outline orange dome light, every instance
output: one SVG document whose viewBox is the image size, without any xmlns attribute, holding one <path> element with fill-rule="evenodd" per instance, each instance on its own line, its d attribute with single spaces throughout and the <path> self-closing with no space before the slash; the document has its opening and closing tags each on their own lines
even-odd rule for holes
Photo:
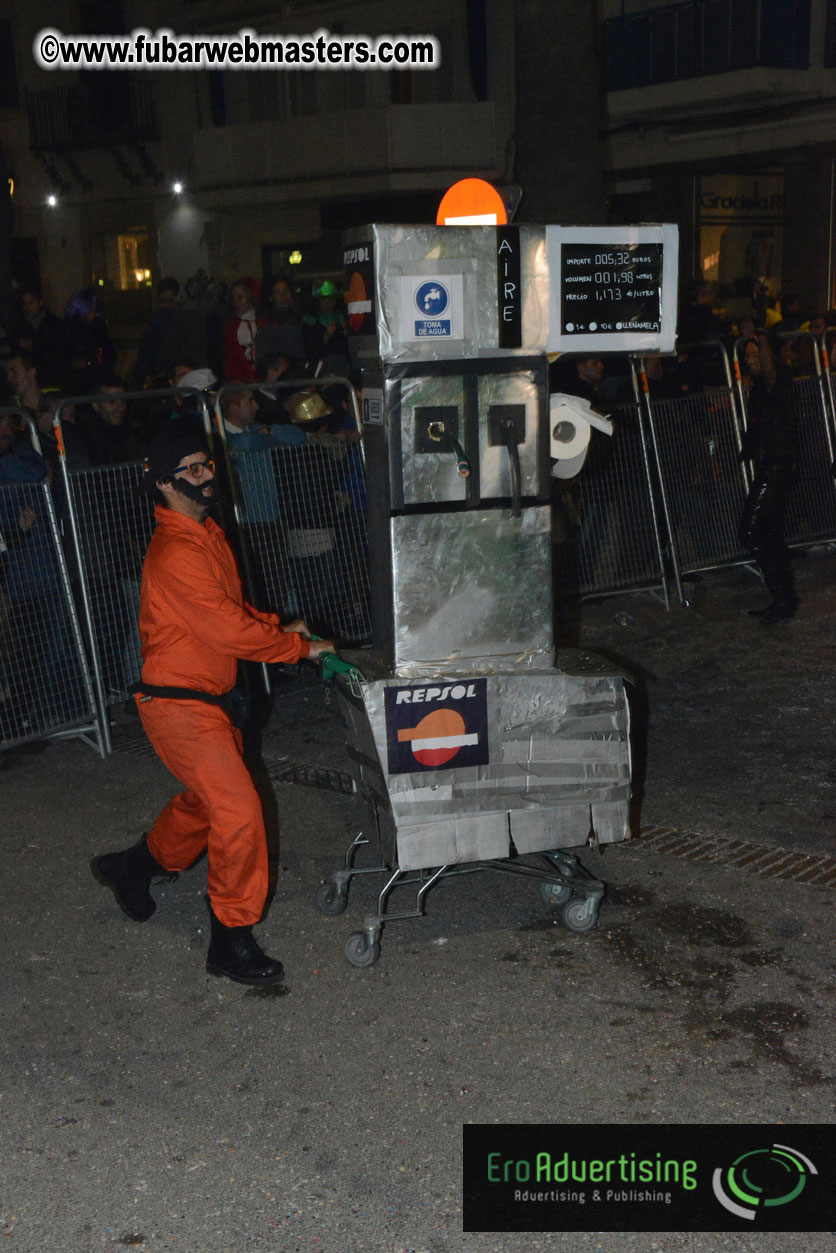
<svg viewBox="0 0 836 1253">
<path fill-rule="evenodd" d="M 469 178 L 460 181 L 451 186 L 443 197 L 438 209 L 436 221 L 437 225 L 501 225 L 507 223 L 507 213 L 501 194 L 489 183 L 479 178 Z"/>
</svg>

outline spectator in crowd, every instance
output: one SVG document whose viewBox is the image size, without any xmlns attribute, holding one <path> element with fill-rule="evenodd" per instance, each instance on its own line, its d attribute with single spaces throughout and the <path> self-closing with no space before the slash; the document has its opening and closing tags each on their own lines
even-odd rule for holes
<svg viewBox="0 0 836 1253">
<path fill-rule="evenodd" d="M 56 410 L 60 402 L 67 398 L 63 392 L 49 390 L 41 395 L 35 420 L 40 439 L 42 455 L 55 474 L 59 472 L 60 461 L 57 442 L 53 422 Z M 91 463 L 87 445 L 75 425 L 75 405 L 64 405 L 61 411 L 62 436 L 67 460 L 67 469 L 73 472 L 89 468 Z"/>
<path fill-rule="evenodd" d="M 652 400 L 671 400 L 697 394 L 703 391 L 703 385 L 698 368 L 692 357 L 688 348 L 682 341 L 678 340 L 676 347 L 676 358 L 666 358 L 656 355 L 645 357 L 645 371 L 649 387 L 649 393 Z"/>
<path fill-rule="evenodd" d="M 255 343 L 256 363 L 260 374 L 264 371 L 263 358 L 282 355 L 295 364 L 304 361 L 307 355 L 302 312 L 288 277 L 281 275 L 272 282 L 270 301 L 267 307 L 267 323 L 258 330 Z"/>
<path fill-rule="evenodd" d="M 243 388 L 239 391 L 225 389 L 222 398 L 222 411 L 231 449 L 240 451 L 272 447 L 278 444 L 297 445 L 306 443 L 306 434 L 291 422 L 255 425 L 260 414 L 253 390 Z"/>
<path fill-rule="evenodd" d="M 139 579 L 147 525 L 143 525 L 133 491 L 133 479 L 126 474 L 95 477 L 85 483 L 85 495 L 76 516 L 90 602 L 106 690 L 112 695 L 127 694 L 127 687 L 139 677 L 139 644 L 136 623 L 138 612 Z M 80 410 L 78 421 L 91 467 L 116 466 L 141 460 L 145 448 L 138 431 L 128 424 L 124 381 L 113 375 L 104 378 L 96 401 Z M 71 565 L 77 591 L 80 574 L 73 559 Z"/>
<path fill-rule="evenodd" d="M 736 329 L 737 336 L 747 339 L 758 335 L 758 328 L 756 318 L 754 313 L 747 313 L 742 316 Z"/>
<path fill-rule="evenodd" d="M 200 368 L 195 362 L 184 359 L 179 359 L 172 364 L 167 370 L 166 374 L 167 384 L 175 389 L 184 376 L 193 372 Z M 217 382 L 214 374 L 209 370 L 214 382 Z"/>
<path fill-rule="evenodd" d="M 0 280 L 0 363 L 5 361 L 16 346 L 16 330 L 19 326 L 20 320 L 20 315 L 18 303 L 18 294 L 12 280 Z"/>
<path fill-rule="evenodd" d="M 713 284 L 706 282 L 699 282 L 693 289 L 691 299 L 687 305 L 681 309 L 678 321 L 678 337 L 685 343 L 695 344 L 723 339 L 724 329 L 722 321 L 714 309 L 715 288 Z"/>
<path fill-rule="evenodd" d="M 21 299 L 25 325 L 18 339 L 18 347 L 25 352 L 30 353 L 34 359 L 39 378 L 45 386 L 59 387 L 64 384 L 69 366 L 69 336 L 64 321 L 47 308 L 42 289 L 36 283 L 22 287 Z"/>
<path fill-rule="evenodd" d="M 12 403 L 20 408 L 26 409 L 34 417 L 37 413 L 42 394 L 34 354 L 18 348 L 5 362 L 6 376 L 13 393 Z"/>
<path fill-rule="evenodd" d="M 338 288 L 327 278 L 314 293 L 317 300 L 316 310 L 304 318 L 307 359 L 311 367 L 323 374 L 337 374 L 347 376 L 350 372 L 348 344 L 345 326 L 346 321 L 344 311 L 337 307 L 339 296 Z"/>
<path fill-rule="evenodd" d="M 816 313 L 810 318 L 809 323 L 805 324 L 802 328 L 808 330 L 814 336 L 817 341 L 822 342 L 824 336 L 829 328 L 829 323 L 827 313 Z"/>
<path fill-rule="evenodd" d="M 337 547 L 340 514 L 349 507 L 350 501 L 344 485 L 349 447 L 345 437 L 326 429 L 333 412 L 322 396 L 312 390 L 290 395 L 285 403 L 295 424 L 305 432 L 305 445 L 276 461 L 279 509 L 285 530 L 288 557 L 289 605 L 298 607 L 321 635 L 336 633 L 344 611 L 346 596 L 345 578 Z"/>
<path fill-rule="evenodd" d="M 740 456 L 741 461 L 752 461 L 754 469 L 751 485 L 739 526 L 740 541 L 759 566 L 772 599 L 767 607 L 749 612 L 767 626 L 794 616 L 799 603 L 795 590 L 793 574 L 783 532 L 787 500 L 798 476 L 799 444 L 793 408 L 792 380 L 789 370 L 776 362 L 774 352 L 766 335 L 747 341 L 744 353 L 744 364 L 752 381 L 747 406 L 747 427 Z"/>
<path fill-rule="evenodd" d="M 94 288 L 88 287 L 74 293 L 67 304 L 65 315 L 69 344 L 70 367 L 67 382 L 67 389 L 70 394 L 80 396 L 94 392 L 103 378 L 113 373 L 116 361 L 116 352 L 105 321 L 104 309 Z"/>
<path fill-rule="evenodd" d="M 259 379 L 265 385 L 254 394 L 258 408 L 258 422 L 269 424 L 287 425 L 292 422 L 286 404 L 290 389 L 273 390 L 271 385 L 281 382 L 290 382 L 308 377 L 300 367 L 292 365 L 289 359 L 282 354 L 278 353 L 259 359 Z"/>
<path fill-rule="evenodd" d="M 224 378 L 248 382 L 256 381 L 256 360 L 255 343 L 257 331 L 265 324 L 265 318 L 256 310 L 260 293 L 259 286 L 255 279 L 243 276 L 233 284 L 230 290 L 231 310 L 223 329 Z"/>
<path fill-rule="evenodd" d="M 322 389 L 322 399 L 332 412 L 317 420 L 309 421 L 304 427 L 309 444 L 323 443 L 331 449 L 331 458 L 338 484 L 335 520 L 337 561 L 346 578 L 345 612 L 338 621 L 344 638 L 352 638 L 354 634 L 364 635 L 368 630 L 367 534 L 366 521 L 367 500 L 364 463 L 360 446 L 362 437 L 355 418 L 346 386 L 334 384 Z"/>
<path fill-rule="evenodd" d="M 223 356 L 221 345 L 222 330 L 226 317 L 225 289 L 201 269 L 185 281 L 182 302 L 173 308 L 166 348 L 167 352 L 166 369 L 172 363 L 181 361 L 193 363 L 192 369 L 205 363 L 218 378 L 222 374 Z"/>
<path fill-rule="evenodd" d="M 31 725 L 27 703 L 27 687 L 21 680 L 18 654 L 21 642 L 13 631 L 14 620 L 5 591 L 5 562 L 7 553 L 22 546 L 37 518 L 36 510 L 31 504 L 21 503 L 15 520 L 13 507 L 9 508 L 11 496 L 7 499 L 0 483 L 0 523 L 8 529 L 0 533 L 0 745 L 23 737 Z M 0 769 L 5 769 L 13 763 L 9 755 L 0 751 Z"/>
<path fill-rule="evenodd" d="M 271 450 L 280 446 L 290 447 L 304 445 L 306 441 L 305 433 L 291 422 L 285 424 L 257 425 L 258 411 L 253 390 L 223 391 L 221 401 L 226 439 L 241 498 L 242 521 L 252 560 L 250 564 L 255 582 L 255 602 L 260 609 L 277 608 L 285 602 L 278 578 L 283 585 L 282 553 L 283 549 L 276 478 Z"/>
<path fill-rule="evenodd" d="M 782 295 L 780 306 L 780 320 L 774 323 L 770 329 L 772 333 L 780 334 L 800 330 L 804 319 L 802 314 L 800 297 L 795 292 L 788 292 Z"/>
<path fill-rule="evenodd" d="M 205 435 L 204 411 L 201 398 L 206 405 L 211 419 L 214 409 L 214 397 L 213 393 L 218 381 L 211 369 L 204 367 L 186 371 L 180 374 L 175 383 L 175 409 L 169 416 L 196 434 Z M 189 389 L 197 389 L 199 395 Z"/>
<path fill-rule="evenodd" d="M 47 478 L 47 465 L 24 435 L 16 435 L 11 417 L 0 415 L 0 502 L 0 534 L 14 539 L 4 555 L 3 572 L 11 616 L 4 642 L 15 640 L 15 657 L 5 659 L 6 676 L 14 676 L 9 704 L 18 735 L 67 722 L 83 709 L 85 691 L 78 657 L 74 649 L 69 616 L 63 593 L 56 544 L 42 490 L 35 487 Z"/>
<path fill-rule="evenodd" d="M 180 283 L 174 277 L 167 277 L 160 280 L 157 286 L 157 306 L 144 332 L 140 343 L 135 370 L 135 375 L 140 387 L 144 387 L 148 381 L 165 375 L 171 359 L 170 341 L 175 310 L 177 306 L 180 290 Z"/>
<path fill-rule="evenodd" d="M 125 385 L 123 380 L 114 374 L 103 377 L 97 390 L 100 398 L 81 411 L 78 416 L 78 424 L 87 448 L 91 466 L 111 465 L 140 460 L 142 455 L 141 442 L 136 432 L 126 421 L 126 402 L 124 398 Z"/>
</svg>

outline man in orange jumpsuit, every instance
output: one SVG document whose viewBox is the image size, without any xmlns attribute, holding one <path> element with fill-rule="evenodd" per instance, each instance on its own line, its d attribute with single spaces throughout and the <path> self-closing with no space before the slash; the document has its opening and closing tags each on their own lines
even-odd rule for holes
<svg viewBox="0 0 836 1253">
<path fill-rule="evenodd" d="M 221 703 L 234 687 L 238 660 L 291 663 L 335 649 L 332 641 L 311 639 L 310 630 L 301 619 L 283 627 L 275 614 L 259 612 L 244 601 L 235 559 L 221 528 L 208 516 L 214 497 L 214 467 L 199 437 L 175 427 L 153 442 L 146 464 L 146 481 L 155 496 L 157 525 L 143 566 L 139 626 L 144 662 L 137 702 L 143 725 L 160 759 L 187 787 L 164 807 L 150 833 L 131 849 L 94 858 L 93 875 L 114 890 L 119 907 L 132 919 L 145 922 L 157 908 L 149 890 L 152 878 L 185 870 L 208 848 L 208 898 L 211 926 L 207 971 L 253 986 L 281 982 L 284 968 L 262 951 L 251 932 L 265 905 L 268 877 L 266 838 L 260 801 L 242 757 L 242 736 Z"/>
</svg>

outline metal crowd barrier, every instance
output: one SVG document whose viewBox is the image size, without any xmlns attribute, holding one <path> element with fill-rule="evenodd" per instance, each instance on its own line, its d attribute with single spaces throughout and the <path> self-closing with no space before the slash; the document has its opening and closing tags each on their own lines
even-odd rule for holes
<svg viewBox="0 0 836 1253">
<path fill-rule="evenodd" d="M 94 696 L 92 677 L 73 596 L 53 492 L 61 486 L 51 484 L 49 474 L 40 482 L 0 483 L 0 751 L 43 738 L 79 737 L 105 755 L 104 732 Z M 32 446 L 40 453 L 40 442 L 32 418 L 19 408 L 4 408 L 0 413 L 22 419 L 29 429 Z"/>
<path fill-rule="evenodd" d="M 665 521 L 669 572 L 674 581 L 680 602 L 686 600 L 682 587 L 683 575 L 747 561 L 737 534 L 747 488 L 738 459 L 741 437 L 729 363 L 722 343 L 712 345 L 726 378 L 726 386 L 693 391 L 675 399 L 654 399 L 642 358 L 638 361 L 643 400 L 651 430 L 658 490 Z"/>
<path fill-rule="evenodd" d="M 831 471 L 834 458 L 833 394 L 829 371 L 822 363 L 822 347 L 810 332 L 783 333 L 779 338 L 792 345 L 804 345 L 806 363 L 813 373 L 793 379 L 794 408 L 800 445 L 799 478 L 788 499 L 785 534 L 788 546 L 798 548 L 836 540 L 836 486 Z M 737 339 L 733 349 L 741 420 L 745 419 L 747 408 L 747 390 L 742 386 L 739 359 L 743 339 Z M 748 467 L 745 467 L 747 486 L 750 481 Z"/>
<path fill-rule="evenodd" d="M 786 541 L 789 546 L 796 547 L 836 540 L 836 488 L 830 469 L 833 459 L 833 449 L 820 379 L 801 378 L 794 381 L 794 398 L 800 446 L 800 477 L 788 500 L 786 522 Z"/>
<path fill-rule="evenodd" d="M 81 470 L 69 470 L 65 449 L 61 414 L 69 407 L 102 399 L 97 395 L 65 398 L 57 405 L 53 420 L 65 492 L 65 505 L 71 549 L 71 575 L 83 621 L 99 707 L 106 751 L 111 751 L 108 706 L 127 700 L 129 687 L 140 678 L 141 660 L 137 622 L 142 561 L 153 530 L 153 504 L 138 492 L 142 477 L 142 464 L 136 462 L 102 466 Z M 173 400 L 175 396 L 191 396 L 197 400 L 210 449 L 212 445 L 211 419 L 204 395 L 194 387 L 119 393 L 122 400 Z"/>
<path fill-rule="evenodd" d="M 672 400 L 654 400 L 640 360 L 644 403 L 651 431 L 655 477 L 667 536 L 667 569 L 683 602 L 682 578 L 691 573 L 751 562 L 738 537 L 738 526 L 751 482 L 751 466 L 738 460 L 746 423 L 748 393 L 740 368 L 741 337 L 734 346 L 730 362 L 722 344 L 714 344 L 726 374 L 726 387 L 713 387 Z M 820 349 L 812 336 L 798 332 L 788 336 L 794 343 L 810 340 L 804 356 L 815 372 L 811 376 L 796 378 L 793 385 L 794 407 L 800 442 L 799 480 L 788 501 L 786 543 L 795 548 L 836 540 L 836 489 L 830 468 L 833 461 L 834 436 L 831 380 L 820 364 Z"/>
<path fill-rule="evenodd" d="M 276 444 L 258 449 L 235 448 L 235 435 L 228 433 L 223 418 L 224 397 L 246 391 L 262 391 L 275 396 L 338 387 L 345 391 L 358 432 L 363 431 L 356 395 L 349 381 L 338 376 L 269 384 L 226 384 L 217 392 L 215 414 L 228 471 L 248 596 L 255 607 L 279 613 L 283 620 L 303 617 L 317 634 L 354 646 L 368 642 L 371 636 L 368 590 L 365 478 L 362 443 L 347 442 L 338 436 L 311 433 L 305 445 Z"/>
<path fill-rule="evenodd" d="M 62 399 L 53 418 L 61 470 L 59 483 L 0 485 L 0 749 L 47 736 L 79 735 L 103 753 L 110 750 L 108 706 L 125 698 L 141 667 L 137 625 L 141 564 L 154 527 L 152 503 L 137 492 L 143 470 L 138 462 L 70 471 L 64 447 L 61 412 L 69 405 L 96 402 L 95 396 Z M 738 462 L 747 396 L 740 373 L 738 341 L 733 354 L 734 382 L 723 351 L 727 385 L 663 402 L 652 398 L 643 367 L 631 366 L 636 403 L 615 409 L 613 440 L 594 434 L 590 458 L 580 477 L 555 489 L 562 533 L 554 546 L 558 586 L 595 597 L 648 589 L 669 604 L 669 578 L 681 599 L 684 574 L 749 561 L 736 535 L 750 480 L 749 467 Z M 248 599 L 258 607 L 306 619 L 318 634 L 356 645 L 370 640 L 363 445 L 316 434 L 302 446 L 272 445 L 249 449 L 230 446 L 222 415 L 224 395 L 241 390 L 291 392 L 337 386 L 344 388 L 359 431 L 361 422 L 356 396 L 347 379 L 328 378 L 275 384 L 227 385 L 218 392 L 213 425 L 204 396 L 194 388 L 210 447 L 223 451 L 234 513 L 227 530 L 239 548 Z M 812 348 L 816 374 L 795 380 L 794 391 L 801 444 L 801 474 L 788 508 L 788 540 L 793 546 L 836 541 L 836 487 L 831 473 L 836 439 L 836 404 L 825 346 Z M 125 400 L 174 399 L 175 391 L 124 393 Z M 28 425 L 34 446 L 40 448 L 36 428 L 24 410 L 7 409 Z"/>
<path fill-rule="evenodd" d="M 613 437 L 594 432 L 587 461 L 579 477 L 562 486 L 558 481 L 556 505 L 561 523 L 561 539 L 553 549 L 557 588 L 587 595 L 608 595 L 631 590 L 657 591 L 668 605 L 659 517 L 651 488 L 650 455 L 645 426 L 638 404 L 618 406 L 611 413 L 614 426 Z"/>
</svg>

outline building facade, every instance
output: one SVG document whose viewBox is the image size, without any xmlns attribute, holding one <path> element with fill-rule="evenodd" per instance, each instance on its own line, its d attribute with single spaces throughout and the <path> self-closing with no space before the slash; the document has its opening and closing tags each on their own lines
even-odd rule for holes
<svg viewBox="0 0 836 1253">
<path fill-rule="evenodd" d="M 836 305 L 834 250 L 834 166 L 836 159 L 836 3 L 832 0 L 601 0 L 607 111 L 604 163 L 611 211 L 617 220 L 675 220 L 681 225 L 682 277 L 715 281 L 722 300 L 732 312 L 748 306 L 755 283 L 764 280 L 775 293 L 796 292 L 807 314 Z"/>
</svg>

